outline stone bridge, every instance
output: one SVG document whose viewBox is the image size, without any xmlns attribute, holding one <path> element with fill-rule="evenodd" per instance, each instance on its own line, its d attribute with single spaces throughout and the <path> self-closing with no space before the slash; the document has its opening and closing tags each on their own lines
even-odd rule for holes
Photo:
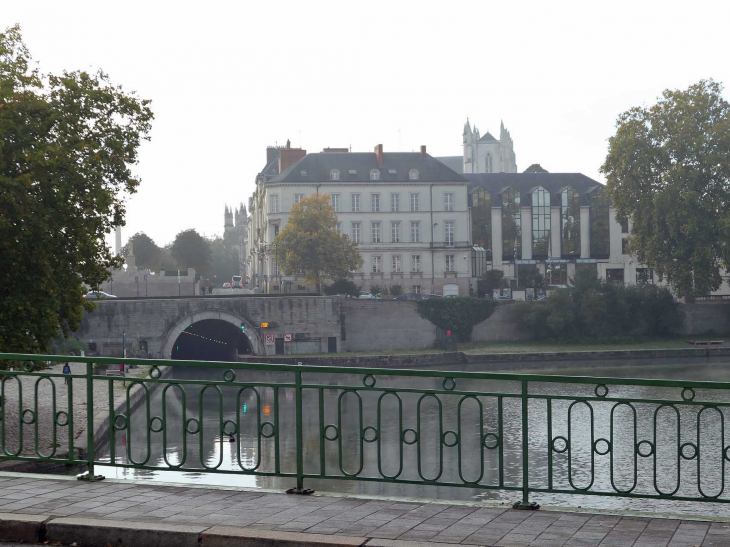
<svg viewBox="0 0 730 547">
<path fill-rule="evenodd" d="M 280 297 L 241 296 L 213 297 L 117 299 L 100 301 L 97 310 L 85 315 L 81 327 L 73 336 L 85 345 L 89 354 L 121 357 L 123 344 L 126 340 L 127 356 L 145 356 L 156 358 L 235 360 L 237 354 L 273 355 L 279 353 L 324 353 L 337 350 L 342 341 L 341 301 L 339 297 L 316 297 L 302 296 Z M 284 333 L 291 334 L 291 342 L 285 340 Z M 269 327 L 261 328 L 267 322 Z"/>
</svg>

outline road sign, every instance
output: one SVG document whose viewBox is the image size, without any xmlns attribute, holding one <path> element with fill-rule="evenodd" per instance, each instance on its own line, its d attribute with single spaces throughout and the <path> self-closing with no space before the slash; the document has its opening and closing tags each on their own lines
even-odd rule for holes
<svg viewBox="0 0 730 547">
<path fill-rule="evenodd" d="M 293 341 L 293 337 L 292 333 L 284 333 L 284 342 L 291 342 Z"/>
<path fill-rule="evenodd" d="M 263 277 L 265 279 L 269 278 L 268 277 L 267 274 L 264 274 Z"/>
<path fill-rule="evenodd" d="M 266 334 L 265 337 L 265 343 L 268 344 L 274 344 L 275 342 L 275 335 L 273 334 Z"/>
<path fill-rule="evenodd" d="M 254 274 L 255 278 L 257 278 L 260 276 L 258 275 L 260 274 L 256 273 Z"/>
</svg>

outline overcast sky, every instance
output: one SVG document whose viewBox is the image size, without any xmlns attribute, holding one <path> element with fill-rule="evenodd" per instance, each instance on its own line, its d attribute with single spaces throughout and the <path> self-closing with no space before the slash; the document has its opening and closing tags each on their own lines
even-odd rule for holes
<svg viewBox="0 0 730 547">
<path fill-rule="evenodd" d="M 519 171 L 536 162 L 551 172 L 579 172 L 602 181 L 599 171 L 618 114 L 634 105 L 650 104 L 665 88 L 684 88 L 705 77 L 730 85 L 730 1 L 531 2 L 507 1 L 292 1 L 71 1 L 0 0 L 0 27 L 21 24 L 25 42 L 43 71 L 103 68 L 115 82 L 153 102 L 152 142 L 144 144 L 136 171 L 142 178 L 141 190 L 129 199 L 124 239 L 141 230 L 161 245 L 171 241 L 177 232 L 191 227 L 208 236 L 222 233 L 224 204 L 248 203 L 257 173 L 265 166 L 265 146 L 290 142 L 314 153 L 325 147 L 352 147 L 352 151 L 370 151 L 380 142 L 387 151 L 411 151 L 425 143 L 431 155 L 461 155 L 461 133 L 467 116 L 484 133 L 488 130 L 498 137 L 500 119 L 512 133 Z"/>
</svg>

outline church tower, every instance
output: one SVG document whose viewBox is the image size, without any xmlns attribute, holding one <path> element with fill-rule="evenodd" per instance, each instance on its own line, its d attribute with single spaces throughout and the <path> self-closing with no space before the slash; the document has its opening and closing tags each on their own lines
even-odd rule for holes
<svg viewBox="0 0 730 547">
<path fill-rule="evenodd" d="M 516 159 L 513 147 L 513 142 L 509 132 L 502 122 L 500 126 L 500 139 L 495 138 L 488 130 L 484 135 L 480 134 L 479 130 L 476 126 L 472 127 L 467 117 L 463 135 L 463 173 L 517 173 Z"/>
<path fill-rule="evenodd" d="M 234 230 L 233 213 L 230 208 L 226 204 L 224 211 L 224 234 Z"/>
</svg>

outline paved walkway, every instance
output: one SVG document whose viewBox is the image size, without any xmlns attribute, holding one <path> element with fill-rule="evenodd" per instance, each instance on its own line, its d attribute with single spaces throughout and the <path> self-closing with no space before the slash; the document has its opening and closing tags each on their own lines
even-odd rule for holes
<svg viewBox="0 0 730 547">
<path fill-rule="evenodd" d="M 0 527 L 16 518 L 40 521 L 49 535 L 41 534 L 40 540 L 67 542 L 62 538 L 78 536 L 50 536 L 63 524 L 88 522 L 87 527 L 102 533 L 106 526 L 119 526 L 128 529 L 156 529 L 157 533 L 174 533 L 177 528 L 195 533 L 202 545 L 365 545 L 369 547 L 404 547 L 451 544 L 514 547 L 610 546 L 621 547 L 730 547 L 730 522 L 719 522 L 564 512 L 551 510 L 519 511 L 500 506 L 343 497 L 331 495 L 298 496 L 261 491 L 214 487 L 157 485 L 141 481 L 107 480 L 95 483 L 80 482 L 71 477 L 0 473 Z M 5 534 L 0 539 L 18 540 Z M 143 547 L 146 543 L 141 539 L 136 545 Z"/>
</svg>

